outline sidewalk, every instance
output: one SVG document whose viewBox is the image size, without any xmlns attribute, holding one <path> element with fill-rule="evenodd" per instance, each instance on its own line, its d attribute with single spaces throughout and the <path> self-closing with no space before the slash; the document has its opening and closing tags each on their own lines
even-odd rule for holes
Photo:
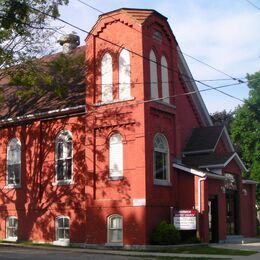
<svg viewBox="0 0 260 260">
<path fill-rule="evenodd" d="M 50 251 L 77 252 L 81 253 L 98 254 L 120 255 L 123 256 L 144 257 L 175 257 L 186 258 L 208 258 L 223 259 L 221 258 L 228 259 L 232 259 L 245 258 L 246 256 L 221 255 L 197 254 L 174 253 L 147 252 L 145 251 L 135 251 L 117 250 L 97 249 L 93 249 L 66 247 L 52 247 L 37 245 L 38 246 L 31 245 L 27 245 L 8 243 L 0 243 L 0 253 L 1 251 L 1 246 L 6 246 L 24 248 L 29 248 Z M 259 255 L 256 259 L 260 259 Z M 253 259 L 255 258 L 251 258 L 249 259 Z"/>
</svg>

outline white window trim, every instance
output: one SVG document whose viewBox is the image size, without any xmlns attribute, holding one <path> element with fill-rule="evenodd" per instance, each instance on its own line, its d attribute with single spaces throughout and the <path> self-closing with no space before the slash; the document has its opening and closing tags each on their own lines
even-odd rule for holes
<svg viewBox="0 0 260 260">
<path fill-rule="evenodd" d="M 169 150 L 169 146 L 167 138 L 162 134 L 160 133 L 156 133 L 153 140 L 153 181 L 154 185 L 165 186 L 171 186 L 170 177 L 170 159 Z M 156 179 L 155 161 L 155 151 L 162 152 L 166 152 L 159 149 L 156 150 L 154 146 L 154 140 L 155 140 L 157 136 L 162 136 L 166 143 L 168 149 L 167 150 L 167 159 L 166 157 L 167 162 L 166 179 Z"/>
<path fill-rule="evenodd" d="M 124 151 L 123 136 L 119 133 L 113 133 L 109 138 L 109 175 L 109 179 L 113 180 L 122 179 L 124 175 Z M 121 140 L 120 144 L 122 149 L 121 154 L 122 152 L 121 157 L 122 161 L 120 166 L 122 167 L 121 171 L 114 172 L 112 168 L 110 167 L 111 165 L 111 149 L 110 142 L 112 137 L 117 135 L 118 136 L 120 136 Z"/>
<path fill-rule="evenodd" d="M 3 240 L 10 241 L 17 241 L 18 239 L 17 235 L 16 237 L 7 237 L 8 231 L 7 232 L 8 227 L 8 223 L 10 218 L 13 218 L 17 220 L 17 224 L 18 222 L 18 218 L 15 216 L 8 216 L 6 219 L 6 238 Z M 18 231 L 18 223 L 17 225 L 17 233 Z"/>
<path fill-rule="evenodd" d="M 58 239 L 57 228 L 58 228 L 58 219 L 63 218 L 67 218 L 69 221 L 69 234 L 70 232 L 70 218 L 68 216 L 60 215 L 62 216 L 57 216 L 55 219 L 55 240 L 53 241 L 53 245 L 64 246 L 69 246 L 70 244 L 70 238 L 68 239 Z"/>
<path fill-rule="evenodd" d="M 107 217 L 107 241 L 106 246 L 123 246 L 123 239 L 124 241 L 123 232 L 123 228 L 124 222 L 123 224 L 123 219 L 122 215 L 118 214 L 113 214 Z M 110 241 L 110 220 L 115 217 L 119 217 L 121 218 L 122 226 L 121 233 L 122 231 L 122 241 L 114 242 Z"/>
<path fill-rule="evenodd" d="M 56 137 L 55 142 L 55 181 L 51 184 L 54 186 L 69 185 L 74 184 L 73 179 L 73 160 L 74 156 L 73 149 L 73 137 L 72 133 L 68 130 L 61 130 Z M 58 148 L 58 143 L 59 137 L 62 135 L 68 135 L 72 140 L 71 160 L 71 177 L 70 179 L 58 180 L 57 177 L 58 166 L 57 162 L 58 162 L 57 158 Z M 64 141 L 66 141 L 65 139 Z"/>
<path fill-rule="evenodd" d="M 3 187 L 6 189 L 12 189 L 21 188 L 21 183 L 22 174 L 21 170 L 22 172 L 21 161 L 22 161 L 21 158 L 21 143 L 19 139 L 15 137 L 11 139 L 10 139 L 7 145 L 6 150 L 7 159 L 6 162 L 6 183 L 5 181 L 6 185 Z M 11 142 L 11 141 L 15 140 L 16 140 L 18 145 L 20 146 L 20 173 L 19 180 L 20 182 L 18 183 L 13 183 L 9 184 L 8 181 L 9 180 L 8 177 L 9 176 L 8 169 L 8 152 L 9 146 Z"/>
<path fill-rule="evenodd" d="M 130 98 L 131 96 L 131 69 L 130 54 L 128 50 L 124 49 L 123 48 L 119 55 L 119 96 L 119 100 L 126 100 Z"/>
<path fill-rule="evenodd" d="M 101 98 L 102 102 L 109 102 L 113 100 L 113 59 L 110 53 L 106 52 L 103 56 L 101 62 Z M 108 62 L 108 58 L 109 60 L 109 65 Z"/>
<path fill-rule="evenodd" d="M 129 101 L 135 100 L 135 98 L 133 97 L 131 97 L 127 99 L 120 99 L 119 101 L 119 99 L 111 101 L 105 102 L 101 102 L 103 101 L 95 103 L 94 106 L 98 106 L 96 107 L 100 106 L 112 104 L 117 103 Z"/>
<path fill-rule="evenodd" d="M 159 97 L 159 91 L 158 76 L 157 59 L 155 52 L 151 48 L 149 55 L 149 59 L 150 59 L 149 63 L 150 79 L 150 97 L 151 99 L 155 99 Z"/>
<path fill-rule="evenodd" d="M 162 97 L 163 97 L 162 101 L 167 104 L 170 104 L 170 97 L 169 99 L 170 93 L 169 75 L 168 63 L 166 57 L 163 55 L 161 58 L 161 75 Z"/>
</svg>

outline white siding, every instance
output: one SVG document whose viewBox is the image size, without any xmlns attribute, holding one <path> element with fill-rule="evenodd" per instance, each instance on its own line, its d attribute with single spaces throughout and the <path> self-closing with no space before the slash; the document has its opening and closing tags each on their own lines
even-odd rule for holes
<svg viewBox="0 0 260 260">
<path fill-rule="evenodd" d="M 119 99 L 129 99 L 131 96 L 130 74 L 130 55 L 128 50 L 123 49 L 120 54 L 119 59 Z"/>
<path fill-rule="evenodd" d="M 151 98 L 157 98 L 159 97 L 158 92 L 158 83 L 157 66 L 157 60 L 155 54 L 153 50 L 151 50 L 150 53 L 149 57 L 150 61 L 150 82 L 151 94 Z"/>
<path fill-rule="evenodd" d="M 101 64 L 101 71 L 102 97 L 102 102 L 108 102 L 113 100 L 113 92 L 112 83 L 113 77 L 112 62 L 112 58 L 110 54 L 108 53 L 107 53 L 103 56 Z"/>
<path fill-rule="evenodd" d="M 168 68 L 168 64 L 166 59 L 165 56 L 162 56 L 161 61 L 161 68 L 162 84 L 162 92 L 163 102 L 170 103 L 170 99 L 164 97 L 169 97 L 169 85 Z"/>
<path fill-rule="evenodd" d="M 111 136 L 109 140 L 109 176 L 112 177 L 119 177 L 123 176 L 123 149 L 122 138 L 120 134 L 115 134 Z"/>
</svg>

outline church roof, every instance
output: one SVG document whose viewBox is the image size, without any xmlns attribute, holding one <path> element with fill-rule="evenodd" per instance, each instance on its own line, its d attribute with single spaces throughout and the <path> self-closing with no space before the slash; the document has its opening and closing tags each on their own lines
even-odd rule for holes
<svg viewBox="0 0 260 260">
<path fill-rule="evenodd" d="M 85 106 L 85 82 L 79 82 L 78 84 L 70 86 L 67 92 L 64 96 L 60 97 L 55 95 L 53 91 L 46 89 L 45 90 L 44 94 L 35 94 L 27 98 L 22 98 L 21 96 L 17 95 L 17 91 L 24 89 L 22 86 L 18 86 L 10 85 L 9 82 L 10 82 L 8 78 L 3 78 L 5 79 L 0 80 L 0 90 L 2 93 L 2 99 L 0 102 L 0 124 L 7 120 L 10 120 L 19 117 L 27 117 L 35 114 L 39 114 L 46 113 L 52 111 L 65 109 L 74 107 Z M 55 54 L 43 58 L 45 62 L 54 59 L 60 54 Z M 81 47 L 73 51 L 79 53 L 84 51 L 85 47 Z"/>
</svg>

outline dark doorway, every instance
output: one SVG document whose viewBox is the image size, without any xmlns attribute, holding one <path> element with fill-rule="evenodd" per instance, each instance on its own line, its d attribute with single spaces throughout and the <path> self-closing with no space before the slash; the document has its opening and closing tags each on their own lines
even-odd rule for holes
<svg viewBox="0 0 260 260">
<path fill-rule="evenodd" d="M 210 196 L 209 198 L 208 205 L 209 223 L 209 239 L 211 243 L 215 243 L 219 242 L 218 225 L 218 200 L 217 196 Z"/>
<path fill-rule="evenodd" d="M 238 228 L 238 205 L 238 200 L 237 191 L 233 190 L 227 190 L 226 193 L 226 215 L 227 213 L 226 224 L 227 224 L 226 229 L 227 235 L 235 235 L 239 233 Z"/>
</svg>

